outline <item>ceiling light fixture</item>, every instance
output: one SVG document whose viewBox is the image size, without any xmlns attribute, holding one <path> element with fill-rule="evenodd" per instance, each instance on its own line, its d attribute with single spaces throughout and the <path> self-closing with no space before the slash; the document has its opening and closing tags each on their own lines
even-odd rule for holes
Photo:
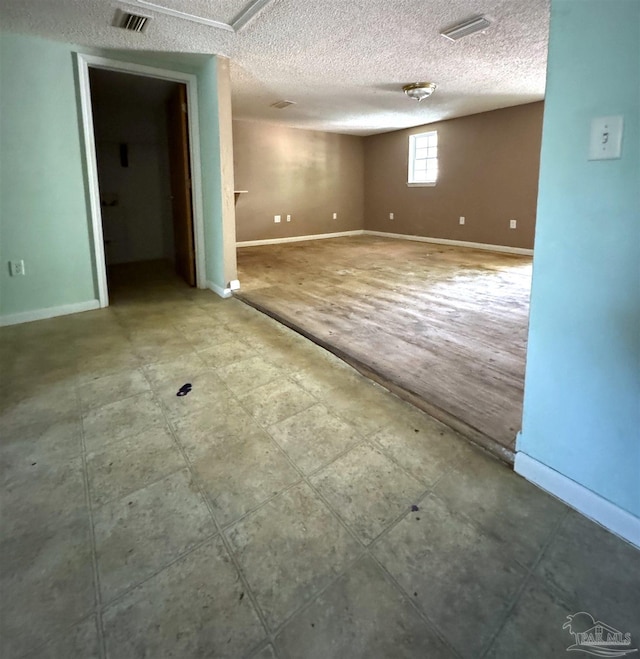
<svg viewBox="0 0 640 659">
<path fill-rule="evenodd" d="M 491 23 L 483 16 L 477 16 L 455 25 L 441 32 L 440 35 L 452 41 L 456 41 L 466 36 L 485 29 L 490 26 Z"/>
<path fill-rule="evenodd" d="M 402 88 L 406 95 L 419 102 L 429 97 L 436 90 L 436 84 L 429 82 L 418 82 L 406 85 Z"/>
</svg>

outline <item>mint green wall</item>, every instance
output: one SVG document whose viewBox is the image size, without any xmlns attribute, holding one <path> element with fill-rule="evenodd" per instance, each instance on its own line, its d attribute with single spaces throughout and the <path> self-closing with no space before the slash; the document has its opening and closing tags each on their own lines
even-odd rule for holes
<svg viewBox="0 0 640 659">
<path fill-rule="evenodd" d="M 98 297 L 93 260 L 93 250 L 81 132 L 81 118 L 75 62 L 75 52 L 92 52 L 74 45 L 5 33 L 0 35 L 0 316 L 92 301 Z M 205 211 L 206 259 L 207 279 L 224 286 L 223 266 L 219 147 L 215 57 L 150 54 L 115 51 L 91 51 L 106 57 L 196 74 L 198 79 L 201 134 L 200 146 L 203 175 L 203 203 Z M 8 260 L 24 259 L 27 274 L 23 277 L 9 277 Z"/>
<path fill-rule="evenodd" d="M 208 153 L 210 157 L 202 158 L 202 184 L 207 193 L 203 200 L 205 224 L 206 278 L 221 288 L 225 288 L 224 265 L 222 256 L 223 248 L 222 196 L 219 119 L 218 114 L 217 65 L 216 58 L 212 58 L 198 70 L 198 74 L 200 138 L 202 153 Z"/>
<path fill-rule="evenodd" d="M 516 448 L 635 515 L 640 516 L 640 4 L 637 0 L 552 0 L 551 27 L 541 160 L 523 423 L 524 427 Z M 593 117 L 623 114 L 625 120 L 622 159 L 605 161 L 587 161 L 590 122 Z"/>
<path fill-rule="evenodd" d="M 90 227 L 87 211 L 72 52 L 69 45 L 6 34 L 0 34 L 0 314 L 8 314 L 88 301 L 96 298 L 92 261 Z M 9 277 L 8 260 L 24 259 L 26 276 Z"/>
</svg>

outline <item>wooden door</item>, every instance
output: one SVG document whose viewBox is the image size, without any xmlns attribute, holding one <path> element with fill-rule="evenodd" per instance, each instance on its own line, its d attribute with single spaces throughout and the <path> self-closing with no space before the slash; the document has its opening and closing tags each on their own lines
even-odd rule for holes
<svg viewBox="0 0 640 659">
<path fill-rule="evenodd" d="M 172 205 L 175 251 L 175 265 L 177 274 L 192 286 L 196 286 L 195 269 L 195 255 L 191 187 L 191 178 L 189 149 L 186 86 L 180 83 L 168 101 L 168 133 Z"/>
</svg>

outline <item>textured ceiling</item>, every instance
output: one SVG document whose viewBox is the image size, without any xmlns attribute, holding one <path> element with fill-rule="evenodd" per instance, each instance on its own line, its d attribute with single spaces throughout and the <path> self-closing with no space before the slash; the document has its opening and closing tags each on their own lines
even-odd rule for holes
<svg viewBox="0 0 640 659">
<path fill-rule="evenodd" d="M 544 96 L 549 0 L 325 0 L 271 0 L 243 28 L 234 33 L 154 11 L 149 5 L 139 10 L 152 18 L 145 33 L 139 35 L 111 26 L 116 8 L 132 10 L 132 3 L 104 0 L 0 0 L 0 23 L 3 29 L 94 47 L 173 53 L 218 54 L 231 58 L 234 117 L 286 124 L 303 128 L 366 135 L 539 100 Z M 227 23 L 251 3 L 245 0 L 152 0 L 157 4 Z M 482 13 L 493 22 L 485 33 L 478 33 L 453 44 L 438 34 L 443 28 Z M 439 86 L 433 96 L 419 104 L 402 94 L 402 85 L 417 81 L 433 81 Z M 285 110 L 271 109 L 270 104 L 283 98 L 297 102 Z"/>
</svg>

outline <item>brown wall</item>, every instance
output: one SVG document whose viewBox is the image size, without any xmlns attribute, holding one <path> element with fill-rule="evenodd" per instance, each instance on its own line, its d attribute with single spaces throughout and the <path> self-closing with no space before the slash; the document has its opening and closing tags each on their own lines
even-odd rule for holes
<svg viewBox="0 0 640 659">
<path fill-rule="evenodd" d="M 422 236 L 528 248 L 533 247 L 542 123 L 543 103 L 538 102 L 369 137 L 365 139 L 365 229 Z M 407 187 L 408 138 L 409 134 L 437 129 L 439 146 L 439 177 L 436 187 Z M 509 230 L 509 219 L 517 219 L 517 229 Z M 466 218 L 465 226 L 458 223 L 460 215 Z M 389 212 L 394 212 L 395 220 L 389 220 Z"/>
<path fill-rule="evenodd" d="M 238 241 L 269 239 L 362 229 L 364 219 L 364 151 L 363 138 L 359 137 L 297 129 L 255 122 L 236 120 L 233 126 L 235 189 L 249 191 L 239 196 L 236 208 L 236 229 Z M 282 215 L 282 222 L 276 225 L 272 217 L 278 214 Z M 286 223 L 286 214 L 292 215 L 292 222 Z M 338 212 L 338 220 L 331 219 L 334 212 Z"/>
</svg>

